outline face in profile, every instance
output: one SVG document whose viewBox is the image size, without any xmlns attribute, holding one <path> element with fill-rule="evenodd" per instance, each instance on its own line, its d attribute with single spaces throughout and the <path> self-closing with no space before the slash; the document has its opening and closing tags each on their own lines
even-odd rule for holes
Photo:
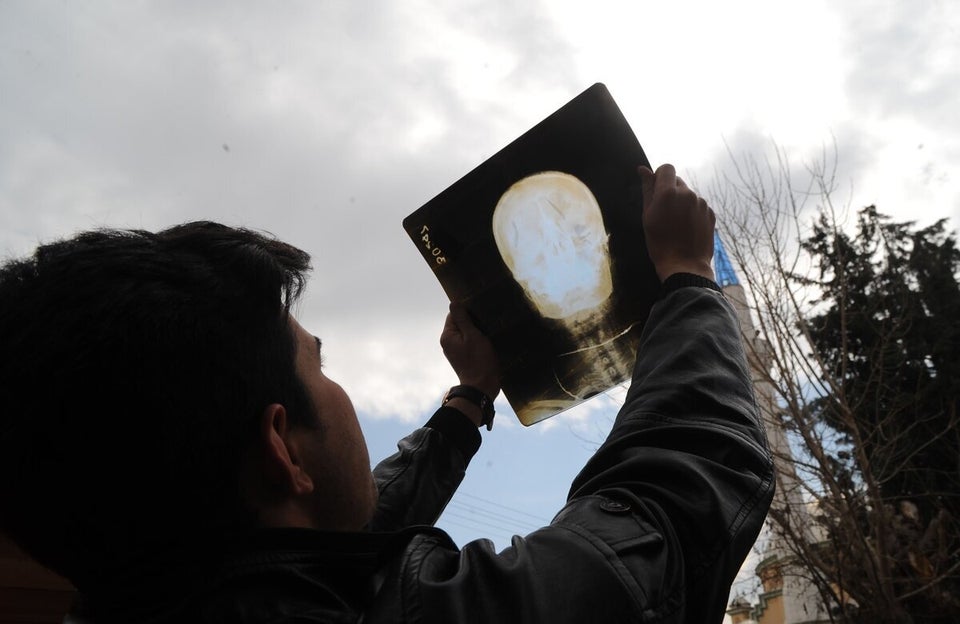
<svg viewBox="0 0 960 624">
<path fill-rule="evenodd" d="M 341 386 L 327 377 L 321 365 L 321 342 L 291 318 L 290 322 L 297 343 L 296 369 L 314 408 L 314 416 L 319 426 L 308 433 L 311 437 L 306 455 L 305 467 L 314 483 L 313 494 L 318 523 L 325 529 L 340 530 L 360 530 L 370 521 L 376 504 L 377 492 L 371 472 L 368 450 L 352 402 Z"/>
</svg>

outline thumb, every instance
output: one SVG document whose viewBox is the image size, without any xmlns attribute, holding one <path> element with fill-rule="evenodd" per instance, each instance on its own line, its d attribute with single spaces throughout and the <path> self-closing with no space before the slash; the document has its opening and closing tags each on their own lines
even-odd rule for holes
<svg viewBox="0 0 960 624">
<path fill-rule="evenodd" d="M 449 319 L 460 333 L 466 335 L 477 330 L 464 304 L 457 302 L 451 302 L 449 309 Z"/>
<path fill-rule="evenodd" d="M 656 174 L 648 167 L 641 165 L 637 167 L 637 171 L 640 176 L 641 180 L 642 204 L 641 209 L 645 211 L 652 202 L 656 178 Z"/>
</svg>

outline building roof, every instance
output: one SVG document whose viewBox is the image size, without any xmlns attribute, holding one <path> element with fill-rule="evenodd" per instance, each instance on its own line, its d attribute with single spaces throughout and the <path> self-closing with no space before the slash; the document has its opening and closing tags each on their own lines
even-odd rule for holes
<svg viewBox="0 0 960 624">
<path fill-rule="evenodd" d="M 714 268 L 719 286 L 724 287 L 732 285 L 739 285 L 739 280 L 718 233 L 714 232 Z"/>
</svg>

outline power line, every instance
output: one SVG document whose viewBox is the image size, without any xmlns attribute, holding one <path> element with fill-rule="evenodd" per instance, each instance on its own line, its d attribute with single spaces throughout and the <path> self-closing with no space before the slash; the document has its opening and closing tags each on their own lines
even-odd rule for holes
<svg viewBox="0 0 960 624">
<path fill-rule="evenodd" d="M 471 542 L 485 540 L 493 543 L 493 548 L 497 553 L 506 548 L 511 546 L 512 543 L 510 538 L 503 534 L 494 534 L 486 533 L 477 535 L 474 528 L 456 523 L 452 523 L 440 528 L 449 531 L 454 526 L 464 529 L 473 534 L 463 540 L 458 546 L 462 547 Z"/>
<path fill-rule="evenodd" d="M 480 537 L 494 540 L 498 546 L 509 546 L 514 535 L 525 535 L 543 527 L 550 523 L 547 519 L 528 512 L 460 490 L 449 503 L 438 524 L 456 527 Z"/>
<path fill-rule="evenodd" d="M 487 528 L 505 531 L 507 535 L 511 535 L 515 533 L 511 527 L 506 526 L 495 523 L 490 523 L 486 521 L 480 521 L 475 519 L 470 516 L 459 513 L 455 510 L 451 511 L 449 510 L 444 514 L 462 521 L 464 521 L 476 523 L 478 528 L 486 530 Z"/>
<path fill-rule="evenodd" d="M 534 520 L 537 524 L 537 528 L 549 524 L 549 519 L 539 516 L 511 507 L 462 491 L 458 491 L 454 498 L 455 501 L 457 497 L 462 497 L 475 500 L 489 506 L 497 507 L 516 514 L 526 516 Z"/>
<path fill-rule="evenodd" d="M 453 501 L 449 504 L 447 509 L 464 513 L 470 514 L 479 520 L 505 523 L 511 526 L 511 530 L 519 532 L 526 532 L 541 528 L 542 524 L 535 524 L 528 521 L 508 516 L 491 511 L 458 501 Z"/>
</svg>

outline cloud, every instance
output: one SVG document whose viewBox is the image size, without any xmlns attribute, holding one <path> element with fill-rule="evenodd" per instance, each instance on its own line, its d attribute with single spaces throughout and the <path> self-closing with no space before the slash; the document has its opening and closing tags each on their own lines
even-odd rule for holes
<svg viewBox="0 0 960 624">
<path fill-rule="evenodd" d="M 564 102 L 579 89 L 566 72 L 572 53 L 535 6 L 512 8 L 504 2 L 480 2 L 458 7 L 428 3 L 290 2 L 280 9 L 256 3 L 89 3 L 68 7 L 37 2 L 0 4 L 0 89 L 4 94 L 0 136 L 0 253 L 25 254 L 38 242 L 99 226 L 159 228 L 187 220 L 209 219 L 267 230 L 313 254 L 314 277 L 300 315 L 320 327 L 360 405 L 372 414 L 409 416 L 449 383 L 447 366 L 434 345 L 447 307 L 441 289 L 400 226 L 401 219 Z"/>
<path fill-rule="evenodd" d="M 850 125 L 854 132 L 870 138 L 860 140 L 872 151 L 872 162 L 861 170 L 857 180 L 864 192 L 874 195 L 863 203 L 877 203 L 881 210 L 905 218 L 919 218 L 925 223 L 946 215 L 953 216 L 955 228 L 960 216 L 960 178 L 956 173 L 956 164 L 960 158 L 960 119 L 955 110 L 960 91 L 960 14 L 952 3 L 941 1 L 907 4 L 886 0 L 867 3 L 841 3 L 836 5 L 847 33 L 844 53 L 849 66 L 845 87 L 851 107 Z"/>
<path fill-rule="evenodd" d="M 836 8 L 845 22 L 845 30 L 856 35 L 846 39 L 845 51 L 850 67 L 846 83 L 853 103 L 863 112 L 886 118 L 908 116 L 928 123 L 958 127 L 960 122 L 955 113 L 955 103 L 960 95 L 960 85 L 957 80 L 957 64 L 960 60 L 960 16 L 949 3 L 941 0 L 910 5 L 887 0 L 869 3 L 844 3 Z"/>
<path fill-rule="evenodd" d="M 915 6 L 892 1 L 831 4 L 827 20 L 835 24 L 825 32 L 818 32 L 817 40 L 828 39 L 838 49 L 828 64 L 813 64 L 814 72 L 798 83 L 795 103 L 784 102 L 783 110 L 794 120 L 752 115 L 739 121 L 732 131 L 724 132 L 725 145 L 714 147 L 704 166 L 695 169 L 695 176 L 708 181 L 713 171 L 730 172 L 728 146 L 736 157 L 750 156 L 761 159 L 770 155 L 775 144 L 789 156 L 796 180 L 805 177 L 804 166 L 821 161 L 836 148 L 834 205 L 855 210 L 872 203 L 895 218 L 929 223 L 944 216 L 953 216 L 955 228 L 960 217 L 960 177 L 955 172 L 960 153 L 960 117 L 954 114 L 954 104 L 960 97 L 960 83 L 957 79 L 960 54 L 960 14 L 943 2 L 930 2 Z M 828 107 L 816 106 L 818 100 L 832 103 Z M 824 72 L 824 80 L 816 80 L 816 72 Z"/>
<path fill-rule="evenodd" d="M 315 276 L 300 313 L 328 333 L 343 331 L 354 343 L 342 350 L 360 393 L 394 397 L 409 391 L 418 405 L 440 382 L 436 371 L 411 374 L 390 391 L 383 382 L 358 382 L 384 363 L 372 355 L 375 345 L 394 353 L 398 368 L 416 371 L 428 360 L 445 313 L 445 298 L 400 225 L 401 219 L 596 80 L 606 81 L 655 162 L 671 159 L 700 173 L 724 158 L 723 137 L 735 151 L 759 149 L 769 137 L 787 144 L 798 163 L 837 136 L 842 171 L 855 185 L 857 201 L 960 215 L 957 161 L 957 123 L 951 107 L 956 97 L 956 14 L 946 2 L 901 7 L 893 3 L 856 8 L 797 3 L 782 15 L 750 0 L 719 8 L 688 2 L 642 10 L 615 3 L 422 2 L 290 2 L 275 6 L 249 2 L 82 3 L 3 2 L 0 12 L 0 255 L 25 254 L 38 241 L 101 225 L 154 228 L 201 218 L 266 229 L 312 253 Z M 740 19 L 747 14 L 762 17 L 768 26 L 760 31 Z"/>
</svg>

